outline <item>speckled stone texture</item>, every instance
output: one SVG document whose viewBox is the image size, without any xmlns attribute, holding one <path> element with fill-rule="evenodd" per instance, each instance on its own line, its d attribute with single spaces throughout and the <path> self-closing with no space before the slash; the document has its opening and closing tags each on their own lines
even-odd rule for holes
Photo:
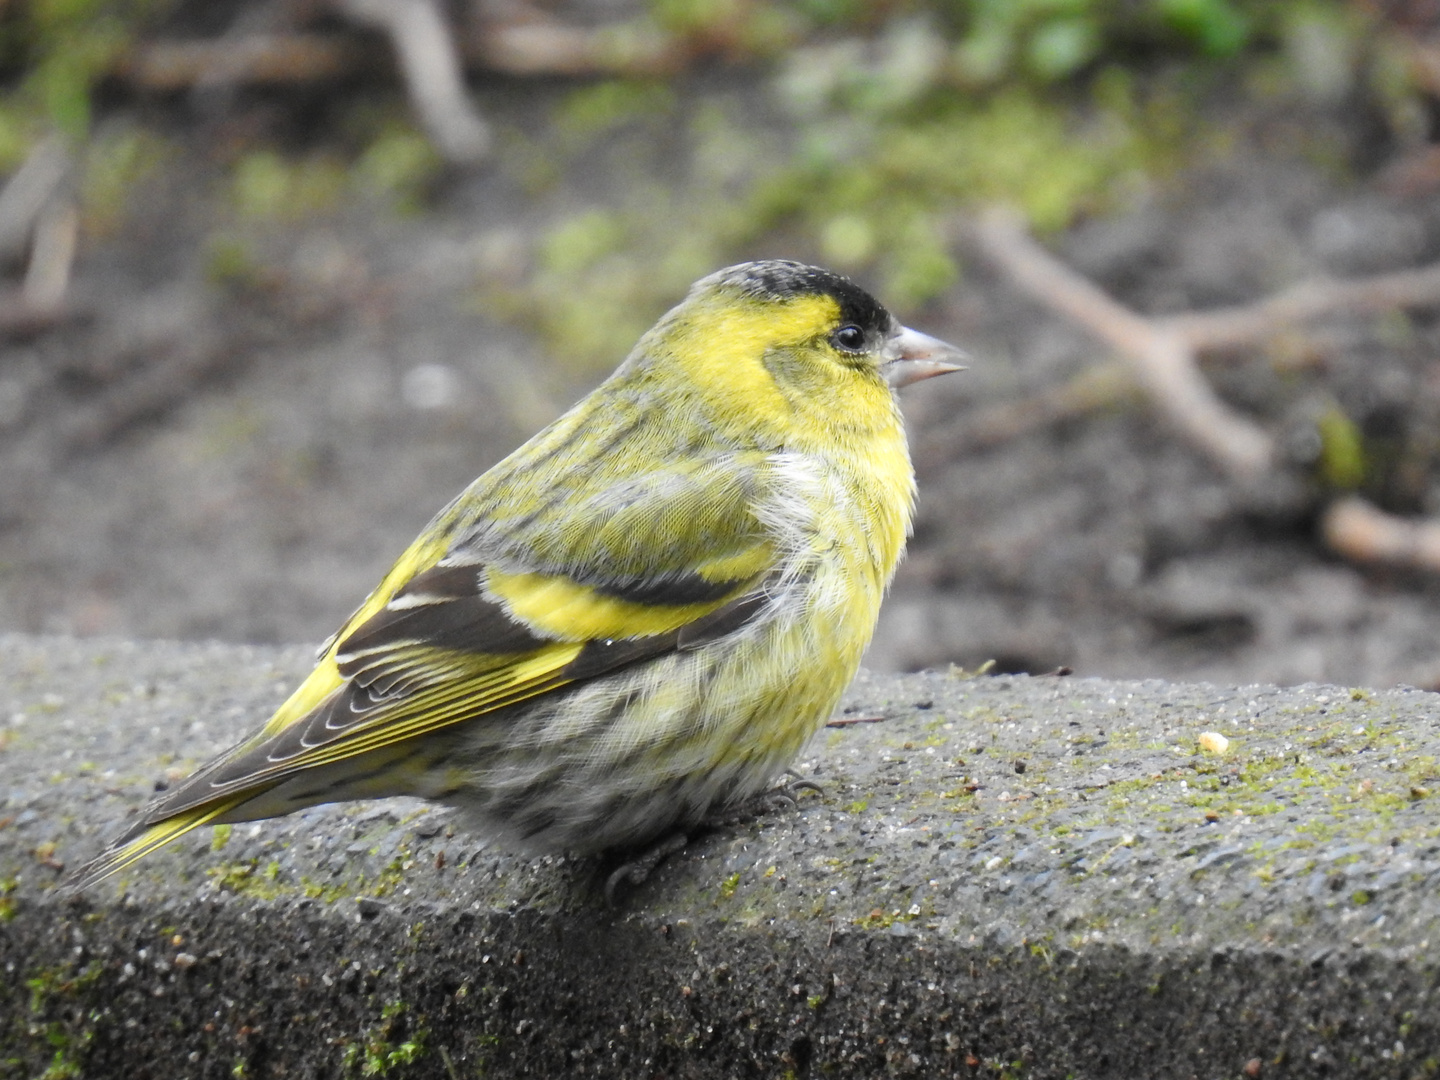
<svg viewBox="0 0 1440 1080">
<path fill-rule="evenodd" d="M 1430 1076 L 1440 1062 L 1440 964 L 1440 748 L 1435 695 L 1412 690 L 1120 683 L 1070 677 L 863 676 L 846 699 L 844 726 L 823 730 L 799 765 L 826 793 L 702 836 L 609 910 L 599 892 L 608 863 L 515 857 L 457 829 L 446 812 L 407 801 L 349 805 L 187 838 L 77 899 L 56 894 L 60 868 L 86 859 L 147 795 L 256 726 L 308 667 L 307 651 L 6 636 L 0 649 L 0 1077 L 439 1077 L 1284 1077 Z M 1229 739 L 1223 753 L 1201 748 L 1206 731 Z"/>
</svg>

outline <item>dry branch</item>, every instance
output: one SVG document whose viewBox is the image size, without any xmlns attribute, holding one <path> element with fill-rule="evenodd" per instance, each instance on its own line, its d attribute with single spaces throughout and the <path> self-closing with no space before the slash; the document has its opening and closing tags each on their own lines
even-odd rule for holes
<svg viewBox="0 0 1440 1080">
<path fill-rule="evenodd" d="M 512 75 L 559 75 L 568 76 L 617 75 L 640 77 L 676 74 L 694 59 L 695 50 L 679 37 L 637 25 L 594 28 L 575 27 L 552 21 L 488 25 L 462 45 L 466 57 L 475 67 Z"/>
<path fill-rule="evenodd" d="M 223 71 L 228 79 L 240 84 L 281 85 L 317 81 L 349 74 L 361 69 L 375 55 L 358 40 L 336 34 L 256 34 L 184 41 L 157 41 L 138 45 L 119 59 L 114 75 L 144 89 L 163 92 L 183 90 L 213 81 L 216 71 Z"/>
<path fill-rule="evenodd" d="M 43 332 L 67 321 L 88 316 L 90 312 L 67 302 L 49 306 L 38 306 L 27 299 L 23 289 L 16 287 L 0 287 L 0 337 L 26 337 Z"/>
<path fill-rule="evenodd" d="M 175 92 L 210 82 L 221 69 L 228 79 L 241 84 L 272 85 L 304 84 L 353 75 L 375 67 L 377 52 L 363 41 L 346 33 L 253 33 L 189 40 L 163 40 L 137 44 L 120 58 L 111 74 L 132 85 L 150 91 Z M 593 28 L 548 21 L 488 25 L 454 41 L 455 52 L 465 69 L 519 76 L 659 76 L 680 72 L 701 50 L 685 39 L 635 23 Z"/>
<path fill-rule="evenodd" d="M 1440 572 L 1440 521 L 1411 521 L 1385 513 L 1357 496 L 1338 499 L 1327 508 L 1321 520 L 1321 532 L 1331 549 L 1353 561 L 1363 563 L 1384 563 Z"/>
<path fill-rule="evenodd" d="M 53 136 L 38 143 L 18 169 L 8 178 L 0 192 L 0 254 L 7 257 L 22 252 L 38 220 L 59 191 L 69 175 L 72 167 L 71 155 L 64 138 Z"/>
<path fill-rule="evenodd" d="M 31 254 L 21 291 L 24 302 L 37 312 L 58 311 L 64 305 L 68 293 L 79 233 L 79 211 L 70 199 L 54 199 L 49 203 L 36 224 Z"/>
<path fill-rule="evenodd" d="M 1274 446 L 1268 434 L 1224 404 L 1201 375 L 1195 360 L 1194 348 L 1178 329 L 1137 315 L 1054 257 L 1029 234 L 1017 214 L 996 210 L 983 215 L 978 226 L 979 239 L 989 255 L 1028 293 L 1089 329 L 1130 362 L 1142 386 L 1182 433 L 1228 474 L 1238 479 L 1252 479 L 1270 469 Z"/>
<path fill-rule="evenodd" d="M 458 50 L 447 21 L 434 0 L 339 0 L 339 8 L 356 20 L 380 28 L 389 36 L 405 80 L 412 104 L 435 145 L 448 160 L 461 164 L 479 162 L 488 152 L 492 141 L 490 131 L 467 97 Z"/>
<path fill-rule="evenodd" d="M 1074 320 L 1111 345 L 1131 365 L 1142 387 L 1192 442 L 1235 478 L 1252 479 L 1272 468 L 1273 442 L 1264 431 L 1226 406 L 1204 380 L 1197 363 L 1198 352 L 1257 343 L 1311 319 L 1331 314 L 1379 312 L 1405 307 L 1440 305 L 1440 264 L 1361 279 L 1308 281 L 1250 305 L 1148 319 L 1125 307 L 1050 254 L 1028 232 L 1015 214 L 997 210 L 983 216 L 977 229 L 981 245 L 1012 280 L 1042 302 Z M 1440 521 L 1410 521 L 1387 514 L 1355 495 L 1336 499 L 1321 515 L 1321 536 L 1333 551 L 1358 563 L 1389 563 L 1440 573 Z M 1017 411 L 1014 417 L 998 417 L 1023 426 L 1031 416 Z"/>
<path fill-rule="evenodd" d="M 857 725 L 883 722 L 889 718 L 882 715 L 868 715 L 852 717 L 834 717 L 826 722 L 825 727 L 830 728 L 839 728 Z"/>
<path fill-rule="evenodd" d="M 1047 305 L 1086 327 L 1128 360 L 1144 388 L 1193 443 L 1234 477 L 1254 476 L 1267 468 L 1273 448 L 1268 434 L 1221 402 L 1199 371 L 1196 355 L 1207 349 L 1229 349 L 1261 342 L 1310 319 L 1341 313 L 1355 314 L 1440 304 L 1440 263 L 1361 279 L 1306 281 L 1253 304 L 1178 315 L 1146 318 L 1125 307 L 1054 257 L 1027 232 L 1017 215 L 997 210 L 982 216 L 977 233 L 986 251 L 1016 283 Z"/>
<path fill-rule="evenodd" d="M 1303 322 L 1328 315 L 1374 313 L 1409 307 L 1440 305 L 1440 264 L 1359 279 L 1304 282 L 1254 304 L 1158 319 L 1154 322 L 1181 335 L 1193 350 L 1223 349 L 1256 343 Z"/>
<path fill-rule="evenodd" d="M 79 215 L 72 198 L 66 193 L 73 164 L 70 149 L 63 138 L 54 136 L 40 142 L 0 190 L 0 254 L 7 257 L 21 254 L 30 247 L 22 286 L 0 290 L 0 335 L 27 335 L 50 327 L 73 314 L 67 304 L 79 230 Z"/>
<path fill-rule="evenodd" d="M 119 60 L 113 74 L 147 90 L 172 92 L 220 81 L 237 84 L 292 84 L 320 81 L 357 73 L 375 65 L 376 52 L 354 37 L 343 34 L 293 33 L 230 34 L 212 39 L 158 41 L 137 45 Z M 417 115 L 441 153 L 449 160 L 467 164 L 481 159 L 490 148 L 490 130 L 466 96 L 460 52 L 449 25 L 433 0 L 337 0 L 337 6 L 357 23 L 379 29 L 388 37 Z"/>
</svg>

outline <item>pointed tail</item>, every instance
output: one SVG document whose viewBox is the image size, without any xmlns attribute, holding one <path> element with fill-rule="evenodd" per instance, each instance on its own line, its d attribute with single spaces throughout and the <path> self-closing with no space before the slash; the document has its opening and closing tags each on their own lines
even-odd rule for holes
<svg viewBox="0 0 1440 1080">
<path fill-rule="evenodd" d="M 61 883 L 61 889 L 70 893 L 77 893 L 120 871 L 145 856 L 196 828 L 212 823 L 251 797 L 254 792 L 245 792 L 237 796 L 200 806 L 158 821 L 141 824 L 111 844 L 98 856 L 66 877 Z"/>
</svg>

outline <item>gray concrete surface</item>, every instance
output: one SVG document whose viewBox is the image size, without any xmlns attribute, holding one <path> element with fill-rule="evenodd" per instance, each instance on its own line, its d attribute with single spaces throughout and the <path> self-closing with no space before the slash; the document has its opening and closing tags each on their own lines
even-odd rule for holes
<svg viewBox="0 0 1440 1080">
<path fill-rule="evenodd" d="M 75 900 L 55 892 L 62 865 L 78 865 L 151 793 L 259 723 L 307 667 L 307 650 L 6 636 L 0 648 L 0 1077 L 612 1076 L 617 1077 L 1420 1077 L 1440 1068 L 1440 1009 L 1434 941 L 1440 942 L 1440 750 L 1435 695 L 1418 691 L 1119 683 L 1070 677 L 862 676 L 845 701 L 850 725 L 821 732 L 800 767 L 826 785 L 824 796 L 704 835 L 609 910 L 599 894 L 605 863 L 510 856 L 455 828 L 446 812 L 410 802 L 354 804 L 187 838 Z M 1205 731 L 1229 737 L 1224 754 L 1201 748 Z"/>
</svg>

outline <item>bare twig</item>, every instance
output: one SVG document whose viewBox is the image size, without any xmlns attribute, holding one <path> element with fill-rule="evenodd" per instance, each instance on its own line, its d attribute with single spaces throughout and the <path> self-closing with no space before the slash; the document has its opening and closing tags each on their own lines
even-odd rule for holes
<svg viewBox="0 0 1440 1080">
<path fill-rule="evenodd" d="M 66 303 L 78 237 L 79 216 L 73 201 L 62 193 L 72 166 L 71 154 L 63 138 L 55 136 L 40 142 L 0 191 L 0 254 L 18 254 L 28 242 L 30 249 L 23 286 L 0 291 L 0 334 L 28 334 L 47 328 L 67 316 Z"/>
<path fill-rule="evenodd" d="M 1233 348 L 1262 341 L 1309 319 L 1339 312 L 1361 313 L 1440 304 L 1440 264 L 1362 279 L 1305 282 L 1251 305 L 1148 319 L 1129 310 L 1059 261 L 1034 240 L 1015 216 L 998 210 L 982 218 L 978 236 L 986 250 L 1017 284 L 1112 345 L 1132 366 L 1142 386 L 1191 441 L 1235 477 L 1251 478 L 1271 468 L 1271 439 L 1260 428 L 1234 413 L 1216 397 L 1199 372 L 1195 357 L 1203 349 Z M 1358 563 L 1391 563 L 1440 573 L 1440 521 L 1410 521 L 1387 514 L 1355 495 L 1336 499 L 1322 514 L 1321 533 L 1326 544 L 1341 556 Z M 1053 410 L 1040 407 L 997 418 L 996 428 L 1003 434 L 1007 423 L 1022 427 Z"/>
<path fill-rule="evenodd" d="M 1189 440 L 1234 478 L 1251 479 L 1269 470 L 1273 455 L 1273 442 L 1263 430 L 1226 406 L 1203 378 L 1196 365 L 1193 345 L 1175 328 L 1145 318 L 1129 310 L 1051 255 L 1029 234 L 1017 214 L 998 210 L 982 215 L 978 233 L 985 250 L 1021 286 L 1037 298 L 1075 320 L 1113 346 L 1131 364 L 1143 388 Z"/>
<path fill-rule="evenodd" d="M 21 292 L 24 301 L 37 312 L 59 311 L 67 298 L 79 231 L 79 215 L 75 204 L 70 199 L 54 199 L 49 203 L 36 224 L 34 240 Z"/>
<path fill-rule="evenodd" d="M 0 191 L 0 255 L 18 254 L 29 239 L 36 222 L 65 180 L 71 168 L 71 155 L 64 139 L 59 136 L 53 136 L 38 143 L 23 163 L 10 177 Z"/>
<path fill-rule="evenodd" d="M 465 55 L 479 67 L 514 75 L 555 75 L 578 76 L 602 74 L 649 76 L 675 74 L 694 58 L 695 50 L 684 39 L 636 24 L 585 29 L 549 20 L 507 24 L 487 24 L 481 32 L 474 34 L 464 47 Z"/>
<path fill-rule="evenodd" d="M 1158 319 L 1154 321 L 1185 338 L 1190 348 L 1197 350 L 1230 348 L 1255 343 L 1312 318 L 1341 313 L 1364 313 L 1440 304 L 1440 264 L 1359 279 L 1304 282 L 1254 304 Z"/>
<path fill-rule="evenodd" d="M 436 146 L 448 160 L 458 163 L 476 163 L 488 153 L 491 143 L 490 131 L 467 97 L 458 50 L 448 24 L 434 0 L 339 0 L 340 8 L 355 19 L 377 26 L 389 36 L 405 79 L 413 107 Z"/>
<path fill-rule="evenodd" d="M 350 75 L 374 66 L 375 52 L 365 43 L 343 33 L 253 32 L 211 38 L 139 43 L 120 57 L 112 74 L 146 90 L 174 92 L 216 81 L 220 72 L 224 80 L 252 84 L 291 84 L 313 82 Z M 547 19 L 509 23 L 487 22 L 450 45 L 465 68 L 521 76 L 575 76 L 616 75 L 636 77 L 667 75 L 680 71 L 705 50 L 704 45 L 638 22 L 596 27 L 581 27 Z M 358 20 L 387 29 L 390 24 L 350 10 Z M 374 0 L 357 0 L 366 7 Z"/>
<path fill-rule="evenodd" d="M 1305 321 L 1329 314 L 1376 312 L 1398 308 L 1440 304 L 1440 264 L 1360 279 L 1304 282 L 1254 304 L 1165 317 L 1145 318 L 1125 307 L 1051 255 L 1025 229 L 1017 215 L 997 210 L 982 216 L 977 233 L 985 249 L 1015 282 L 1045 303 L 1094 332 L 1129 361 L 1142 386 L 1189 440 L 1232 476 L 1248 479 L 1268 469 L 1274 448 L 1270 436 L 1224 404 L 1205 381 L 1197 365 L 1197 353 L 1209 349 L 1229 349 L 1262 341 Z"/>
<path fill-rule="evenodd" d="M 1406 566 L 1440 573 L 1440 521 L 1411 521 L 1385 513 L 1358 496 L 1349 496 L 1337 500 L 1328 507 L 1321 520 L 1321 532 L 1327 544 L 1341 556 L 1362 563 L 1383 563 Z"/>
<path fill-rule="evenodd" d="M 854 717 L 834 717 L 824 725 L 828 728 L 838 728 L 863 724 L 883 722 L 889 718 L 882 715 L 869 715 Z"/>
<path fill-rule="evenodd" d="M 0 288 L 0 335 L 24 337 L 45 331 L 61 323 L 89 313 L 78 310 L 71 304 L 64 304 L 48 307 L 38 307 L 27 299 L 22 288 L 16 287 Z"/>
<path fill-rule="evenodd" d="M 285 84 L 302 83 L 337 77 L 358 70 L 372 53 L 356 40 L 336 34 L 262 34 L 183 41 L 160 41 L 140 44 L 122 57 L 114 73 L 120 78 L 145 89 L 164 92 L 182 90 L 214 81 L 216 71 L 223 71 L 228 78 L 243 84 Z"/>
</svg>

